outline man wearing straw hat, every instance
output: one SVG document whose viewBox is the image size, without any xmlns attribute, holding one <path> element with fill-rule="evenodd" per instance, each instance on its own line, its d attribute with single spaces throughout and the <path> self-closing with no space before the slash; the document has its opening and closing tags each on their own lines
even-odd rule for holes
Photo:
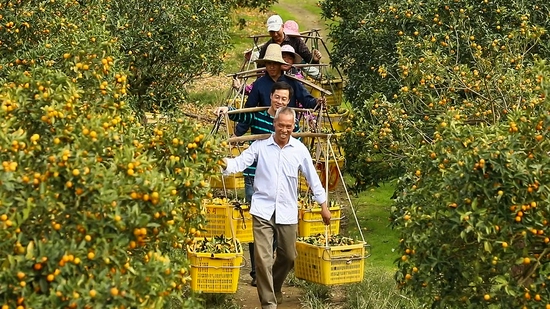
<svg viewBox="0 0 550 309">
<path fill-rule="evenodd" d="M 288 77 L 283 74 L 282 66 L 287 64 L 282 57 L 282 52 L 281 47 L 277 44 L 269 44 L 264 58 L 256 60 L 257 63 L 266 65 L 266 74 L 255 81 L 251 91 L 244 106 L 246 108 L 260 106 L 270 106 L 270 89 L 275 82 L 283 81 L 292 86 L 295 95 L 291 98 L 288 106 L 292 107 L 296 107 L 296 101 L 298 101 L 306 108 L 314 108 L 323 105 L 326 101 L 325 97 L 314 98 L 300 82 Z M 240 136 L 247 132 L 248 126 L 242 124 L 238 124 L 235 129 L 235 135 Z"/>
<path fill-rule="evenodd" d="M 296 114 L 291 108 L 282 107 L 276 110 L 273 122 L 274 132 L 268 139 L 254 141 L 250 147 L 234 159 L 228 158 L 224 159 L 225 164 L 224 175 L 242 171 L 255 162 L 257 163 L 250 213 L 253 219 L 253 231 L 255 242 L 255 254 L 257 277 L 257 287 L 262 309 L 277 309 L 277 304 L 282 301 L 282 286 L 288 274 L 293 267 L 296 256 L 296 240 L 298 217 L 298 172 L 301 171 L 312 188 L 313 199 L 321 205 L 321 215 L 325 224 L 330 224 L 331 215 L 327 205 L 327 196 L 315 168 L 309 151 L 305 145 L 291 135 L 296 123 Z M 273 253 L 273 238 L 277 237 L 277 253 L 275 259 Z"/>
</svg>

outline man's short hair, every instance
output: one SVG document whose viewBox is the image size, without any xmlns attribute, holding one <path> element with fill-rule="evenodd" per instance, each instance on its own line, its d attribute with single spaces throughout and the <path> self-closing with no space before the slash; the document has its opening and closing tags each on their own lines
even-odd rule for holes
<svg viewBox="0 0 550 309">
<path fill-rule="evenodd" d="M 289 92 L 289 101 L 291 97 L 292 99 L 293 93 L 293 89 L 291 85 L 286 82 L 282 81 L 278 82 L 275 82 L 272 87 L 271 90 L 271 94 L 275 94 L 273 93 L 277 90 L 288 90 Z"/>
<path fill-rule="evenodd" d="M 280 114 L 281 115 L 292 115 L 295 122 L 296 120 L 296 115 L 295 110 L 287 106 L 285 107 L 281 107 L 278 109 L 277 110 L 274 117 L 274 122 L 278 120 Z"/>
</svg>

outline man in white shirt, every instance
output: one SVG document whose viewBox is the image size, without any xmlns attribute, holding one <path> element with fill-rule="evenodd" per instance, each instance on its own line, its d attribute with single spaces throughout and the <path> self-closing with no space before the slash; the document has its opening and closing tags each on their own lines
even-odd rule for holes
<svg viewBox="0 0 550 309">
<path fill-rule="evenodd" d="M 282 299 L 281 288 L 288 274 L 293 267 L 296 256 L 296 250 L 295 246 L 298 218 L 298 171 L 302 172 L 313 190 L 313 199 L 321 205 L 321 214 L 326 225 L 330 224 L 331 215 L 327 205 L 327 199 L 325 191 L 318 176 L 308 149 L 298 140 L 291 136 L 295 126 L 295 112 L 291 108 L 283 107 L 277 110 L 273 123 L 275 131 L 268 139 L 256 141 L 239 156 L 233 159 L 225 158 L 226 167 L 224 171 L 225 175 L 242 171 L 257 160 L 257 165 L 250 213 L 253 217 L 253 230 L 255 242 L 255 252 L 257 287 L 262 309 L 275 309 Z M 275 233 L 277 238 L 277 253 L 274 259 L 272 246 Z"/>
</svg>

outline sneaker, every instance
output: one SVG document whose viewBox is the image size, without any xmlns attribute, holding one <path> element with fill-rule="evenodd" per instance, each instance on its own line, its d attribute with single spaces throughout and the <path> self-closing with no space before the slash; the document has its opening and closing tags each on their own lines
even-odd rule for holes
<svg viewBox="0 0 550 309">
<path fill-rule="evenodd" d="M 251 285 L 251 286 L 256 287 L 257 285 L 257 283 L 256 278 L 252 278 Z"/>
<path fill-rule="evenodd" d="M 283 301 L 283 296 L 282 292 L 275 292 L 275 293 L 277 304 L 281 304 Z"/>
</svg>

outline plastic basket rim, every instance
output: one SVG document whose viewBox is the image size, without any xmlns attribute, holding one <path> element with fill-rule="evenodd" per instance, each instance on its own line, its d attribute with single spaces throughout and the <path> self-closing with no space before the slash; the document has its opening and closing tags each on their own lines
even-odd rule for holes
<svg viewBox="0 0 550 309">
<path fill-rule="evenodd" d="M 228 259 L 233 258 L 239 256 L 244 256 L 242 245 L 238 239 L 233 239 L 229 240 L 232 242 L 236 242 L 239 246 L 237 246 L 237 248 L 241 249 L 235 252 L 227 253 L 216 253 L 196 252 L 192 250 L 191 250 L 189 245 L 186 246 L 187 251 L 188 255 L 192 255 L 196 257 L 204 258 L 221 259 Z M 211 240 L 215 237 L 206 237 L 207 240 Z"/>
<path fill-rule="evenodd" d="M 231 204 L 204 204 L 205 207 L 220 208 L 224 208 L 232 206 Z"/>
<path fill-rule="evenodd" d="M 321 207 L 316 207 L 314 208 L 300 208 L 301 211 L 308 212 L 312 212 L 319 213 L 323 210 L 322 209 Z M 328 208 L 330 212 L 331 211 L 335 211 L 340 210 L 343 208 L 340 206 L 332 206 Z"/>
<path fill-rule="evenodd" d="M 188 254 L 199 258 L 223 259 L 231 259 L 237 257 L 244 256 L 244 254 L 241 249 L 239 252 L 233 253 L 208 253 L 191 251 L 188 246 Z"/>
<path fill-rule="evenodd" d="M 203 268 L 218 269 L 238 269 L 243 268 L 246 264 L 246 260 L 243 255 L 235 255 L 231 258 L 227 258 L 223 260 L 235 260 L 239 258 L 241 259 L 239 263 L 241 265 L 233 266 L 212 266 L 198 265 L 191 263 L 189 266 L 192 268 L 198 268 L 205 269 Z M 221 259 L 219 258 L 215 258 L 209 257 L 209 259 Z"/>
<path fill-rule="evenodd" d="M 364 248 L 369 246 L 366 241 L 362 241 L 360 240 L 356 241 L 356 243 L 352 245 L 332 246 L 322 246 L 310 244 L 306 242 L 298 240 L 297 239 L 296 244 L 306 245 L 304 246 L 320 249 L 324 249 L 324 251 L 339 251 L 355 249 Z M 335 250 L 338 249 L 340 250 Z"/>
</svg>

